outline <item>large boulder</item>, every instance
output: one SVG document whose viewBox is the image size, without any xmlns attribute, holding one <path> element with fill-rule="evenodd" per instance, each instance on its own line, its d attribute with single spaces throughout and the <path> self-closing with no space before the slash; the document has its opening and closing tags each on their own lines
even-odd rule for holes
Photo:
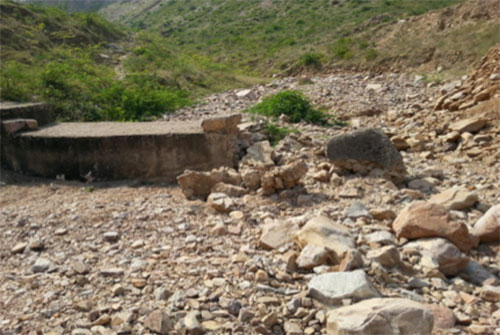
<svg viewBox="0 0 500 335">
<path fill-rule="evenodd" d="M 416 239 L 427 237 L 443 237 L 454 243 L 457 247 L 466 252 L 477 244 L 477 239 L 470 235 L 467 227 L 464 223 L 452 220 L 447 210 L 442 206 L 438 204 L 422 202 L 414 202 L 403 209 L 393 223 L 393 228 L 398 238 Z"/>
<path fill-rule="evenodd" d="M 300 247 L 302 248 L 309 244 L 324 247 L 334 252 L 334 257 L 336 262 L 340 262 L 348 251 L 355 248 L 355 242 L 349 231 L 349 229 L 342 225 L 334 222 L 325 216 L 318 216 L 309 220 L 296 235 L 296 240 Z"/>
<path fill-rule="evenodd" d="M 434 321 L 432 312 L 427 309 L 424 305 L 408 299 L 394 298 L 377 298 L 366 300 L 353 305 L 339 308 L 328 312 L 327 319 L 327 335 L 372 335 L 376 334 L 391 335 L 431 335 Z"/>
<path fill-rule="evenodd" d="M 343 299 L 352 299 L 356 301 L 376 297 L 380 297 L 380 294 L 370 281 L 364 270 L 356 270 L 351 272 L 332 272 L 319 275 L 312 278 L 308 284 L 309 292 L 310 296 L 326 305 L 332 306 L 337 305 L 341 305 Z"/>
<path fill-rule="evenodd" d="M 500 204 L 497 204 L 489 209 L 476 223 L 472 229 L 472 235 L 476 236 L 482 242 L 496 242 L 500 241 Z"/>
<path fill-rule="evenodd" d="M 326 148 L 326 156 L 338 167 L 356 172 L 365 175 L 374 169 L 380 169 L 383 171 L 382 176 L 398 183 L 402 182 L 406 175 L 406 169 L 401 155 L 389 138 L 382 130 L 370 128 L 359 130 L 336 136 L 329 141 Z"/>
<path fill-rule="evenodd" d="M 445 239 L 441 238 L 427 238 L 421 239 L 406 244 L 403 248 L 406 249 L 413 249 L 418 251 L 422 255 L 421 264 L 425 266 L 425 267 L 438 269 L 442 273 L 448 276 L 457 274 L 461 270 L 465 268 L 469 262 L 469 258 L 454 245 Z"/>
</svg>

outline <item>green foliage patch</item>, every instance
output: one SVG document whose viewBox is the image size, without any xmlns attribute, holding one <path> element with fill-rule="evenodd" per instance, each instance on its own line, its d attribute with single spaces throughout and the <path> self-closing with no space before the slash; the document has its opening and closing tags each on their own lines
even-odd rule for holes
<svg viewBox="0 0 500 335">
<path fill-rule="evenodd" d="M 295 123 L 302 121 L 304 121 L 316 124 L 327 125 L 329 124 L 329 118 L 327 114 L 317 109 L 313 108 L 309 100 L 304 95 L 297 91 L 287 90 L 265 98 L 264 98 L 262 102 L 248 109 L 247 112 L 261 115 L 269 117 L 278 117 L 284 114 L 289 117 L 290 122 Z"/>
</svg>

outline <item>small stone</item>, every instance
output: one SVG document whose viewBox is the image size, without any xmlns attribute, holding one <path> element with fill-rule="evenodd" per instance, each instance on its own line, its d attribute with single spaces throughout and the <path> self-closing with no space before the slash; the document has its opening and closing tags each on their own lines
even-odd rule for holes
<svg viewBox="0 0 500 335">
<path fill-rule="evenodd" d="M 288 221 L 280 222 L 282 221 L 277 221 L 265 225 L 262 232 L 259 242 L 259 246 L 264 249 L 275 249 L 291 241 L 299 229 L 298 225 L 292 222 Z"/>
<path fill-rule="evenodd" d="M 295 322 L 291 321 L 286 321 L 284 325 L 285 334 L 288 335 L 303 335 L 303 332 L 300 323 Z"/>
<path fill-rule="evenodd" d="M 359 202 L 355 202 L 354 204 L 349 207 L 346 211 L 345 216 L 354 220 L 355 220 L 362 217 L 371 218 L 371 216 L 369 210 L 365 207 L 363 203 Z"/>
<path fill-rule="evenodd" d="M 476 223 L 473 228 L 471 233 L 475 236 L 477 236 L 481 242 L 500 242 L 500 204 L 497 204 L 489 209 Z"/>
<path fill-rule="evenodd" d="M 370 211 L 370 215 L 376 220 L 381 220 L 379 221 L 386 220 L 393 220 L 395 219 L 397 215 L 396 214 L 393 210 L 387 209 L 373 209 L 371 210 Z"/>
<path fill-rule="evenodd" d="M 387 267 L 392 267 L 400 265 L 401 263 L 399 252 L 395 246 L 391 245 L 390 246 L 386 246 L 376 249 L 370 250 L 367 254 L 367 258 L 377 262 L 381 264 L 382 266 Z"/>
<path fill-rule="evenodd" d="M 103 236 L 105 241 L 110 242 L 115 242 L 119 240 L 120 236 L 118 232 L 112 231 L 110 232 L 106 232 Z"/>
<path fill-rule="evenodd" d="M 11 253 L 15 254 L 20 253 L 22 253 L 25 249 L 27 247 L 27 243 L 23 242 L 16 244 L 15 246 L 11 248 Z"/>
<path fill-rule="evenodd" d="M 87 274 L 89 271 L 88 267 L 81 261 L 77 260 L 71 263 L 71 265 L 74 271 L 79 274 L 84 275 L 82 274 Z"/>
<path fill-rule="evenodd" d="M 467 132 L 473 133 L 478 131 L 487 125 L 487 121 L 486 119 L 474 118 L 469 118 L 471 119 L 466 119 L 458 121 L 450 125 L 450 129 L 453 130 L 460 132 L 460 133 Z"/>
<path fill-rule="evenodd" d="M 122 295 L 126 292 L 126 290 L 123 286 L 119 284 L 115 284 L 112 289 L 113 296 L 117 296 Z"/>
<path fill-rule="evenodd" d="M 272 312 L 264 316 L 263 320 L 262 318 L 262 322 L 268 329 L 270 328 L 274 325 L 278 323 L 278 316 L 276 312 Z"/>
<path fill-rule="evenodd" d="M 43 241 L 39 239 L 33 239 L 35 240 L 31 240 L 29 244 L 29 247 L 31 250 L 40 251 L 44 249 L 45 245 Z"/>
<path fill-rule="evenodd" d="M 429 202 L 434 203 L 441 205 L 448 210 L 465 210 L 471 208 L 478 200 L 478 196 L 476 192 L 471 192 L 464 188 L 460 187 L 454 187 L 438 194 L 434 195 L 430 198 Z"/>
<path fill-rule="evenodd" d="M 496 303 L 500 302 L 500 287 L 496 286 L 492 286 L 486 285 L 481 288 L 481 290 L 480 297 L 484 300 L 491 302 Z"/>
<path fill-rule="evenodd" d="M 159 310 L 158 310 L 151 313 L 145 318 L 143 322 L 143 326 L 148 329 L 161 335 L 167 335 L 172 330 L 174 325 L 173 323 L 167 314 Z"/>
<path fill-rule="evenodd" d="M 71 335 L 92 335 L 92 332 L 90 330 L 82 328 L 77 328 L 72 330 Z"/>
<path fill-rule="evenodd" d="M 339 272 L 322 274 L 314 277 L 310 280 L 308 286 L 311 297 L 327 305 L 340 305 L 343 299 L 350 298 L 359 300 L 381 296 L 379 293 L 369 280 L 367 274 L 362 270 L 356 270 L 351 272 Z"/>
<path fill-rule="evenodd" d="M 433 313 L 434 319 L 434 329 L 441 329 L 445 330 L 455 327 L 456 319 L 453 311 L 446 307 L 439 305 L 430 304 L 424 306 L 429 309 Z"/>
<path fill-rule="evenodd" d="M 259 269 L 255 274 L 255 280 L 258 282 L 267 282 L 269 279 L 268 273 L 261 269 Z"/>
<path fill-rule="evenodd" d="M 200 335 L 205 333 L 205 331 L 202 325 L 200 323 L 198 319 L 202 317 L 198 311 L 192 311 L 188 313 L 187 313 L 183 321 L 184 321 L 184 325 L 189 334 L 194 335 Z"/>
<path fill-rule="evenodd" d="M 102 314 L 98 319 L 93 322 L 93 325 L 108 325 L 111 321 L 111 319 L 109 315 L 107 314 Z"/>
<path fill-rule="evenodd" d="M 395 244 L 396 241 L 394 235 L 387 231 L 378 231 L 372 233 L 365 236 L 367 242 L 370 243 L 376 243 L 384 245 L 388 245 Z"/>
<path fill-rule="evenodd" d="M 145 287 L 147 284 L 147 280 L 142 278 L 132 278 L 131 281 L 132 285 L 137 288 L 141 289 Z"/>
<path fill-rule="evenodd" d="M 35 273 L 45 272 L 50 269 L 49 268 L 53 266 L 53 262 L 48 259 L 40 257 L 41 258 L 38 258 L 32 267 L 32 271 Z"/>
<path fill-rule="evenodd" d="M 166 300 L 173 294 L 164 287 L 158 287 L 154 292 L 155 299 L 160 300 Z"/>
<path fill-rule="evenodd" d="M 302 250 L 299 256 L 296 261 L 298 268 L 311 269 L 319 265 L 325 264 L 332 261 L 334 259 L 335 255 L 332 256 L 331 251 L 324 247 L 311 244 L 307 244 Z"/>
<path fill-rule="evenodd" d="M 220 212 L 229 212 L 233 209 L 234 204 L 233 200 L 227 195 L 223 193 L 212 193 L 208 196 L 207 200 L 207 204 L 211 207 Z"/>
<path fill-rule="evenodd" d="M 100 274 L 107 277 L 118 277 L 123 275 L 124 274 L 124 270 L 120 268 L 116 267 L 104 267 L 100 268 Z"/>
</svg>

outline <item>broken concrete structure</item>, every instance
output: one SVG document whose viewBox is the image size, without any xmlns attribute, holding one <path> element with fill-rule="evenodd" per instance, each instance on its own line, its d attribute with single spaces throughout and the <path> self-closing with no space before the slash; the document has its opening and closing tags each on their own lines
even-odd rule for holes
<svg viewBox="0 0 500 335">
<path fill-rule="evenodd" d="M 222 166 L 235 167 L 237 156 L 237 127 L 242 115 L 234 115 L 191 122 L 150 122 L 140 123 L 126 122 L 122 123 L 108 122 L 86 123 L 55 123 L 47 124 L 45 112 L 41 113 L 22 114 L 23 120 L 19 120 L 20 115 L 15 112 L 16 105 L 9 104 L 9 108 L 2 106 L 2 124 L 1 155 L 2 165 L 19 172 L 50 178 L 63 175 L 68 179 L 77 179 L 87 176 L 101 180 L 111 180 L 132 179 L 157 182 L 175 182 L 175 178 L 187 169 L 196 170 L 209 170 Z M 10 134 L 6 130 L 9 122 L 16 122 L 8 119 L 18 119 L 21 125 L 29 124 L 25 118 L 38 120 L 39 129 L 33 130 L 25 126 L 18 131 Z M 18 128 L 11 125 L 10 129 Z"/>
</svg>

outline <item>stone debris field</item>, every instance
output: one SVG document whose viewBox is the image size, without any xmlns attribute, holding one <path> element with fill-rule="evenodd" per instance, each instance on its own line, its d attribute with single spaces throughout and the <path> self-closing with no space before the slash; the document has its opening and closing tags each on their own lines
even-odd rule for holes
<svg viewBox="0 0 500 335">
<path fill-rule="evenodd" d="M 238 113 L 268 95 L 286 89 L 301 89 L 315 104 L 325 106 L 348 125 L 325 127 L 305 123 L 291 124 L 282 116 L 278 125 L 297 129 L 273 147 L 269 143 L 262 118 L 244 114 L 238 130 L 239 162 L 235 168 L 223 167 L 210 171 L 185 171 L 174 185 L 135 182 L 82 182 L 26 177 L 3 170 L 0 201 L 0 333 L 33 335 L 220 334 L 348 335 L 481 334 L 500 335 L 500 48 L 495 48 L 483 60 L 476 71 L 456 81 L 439 84 L 427 83 L 422 76 L 395 74 L 333 74 L 307 78 L 281 78 L 269 84 L 209 96 L 204 103 L 165 116 L 163 121 L 185 121 Z"/>
</svg>

